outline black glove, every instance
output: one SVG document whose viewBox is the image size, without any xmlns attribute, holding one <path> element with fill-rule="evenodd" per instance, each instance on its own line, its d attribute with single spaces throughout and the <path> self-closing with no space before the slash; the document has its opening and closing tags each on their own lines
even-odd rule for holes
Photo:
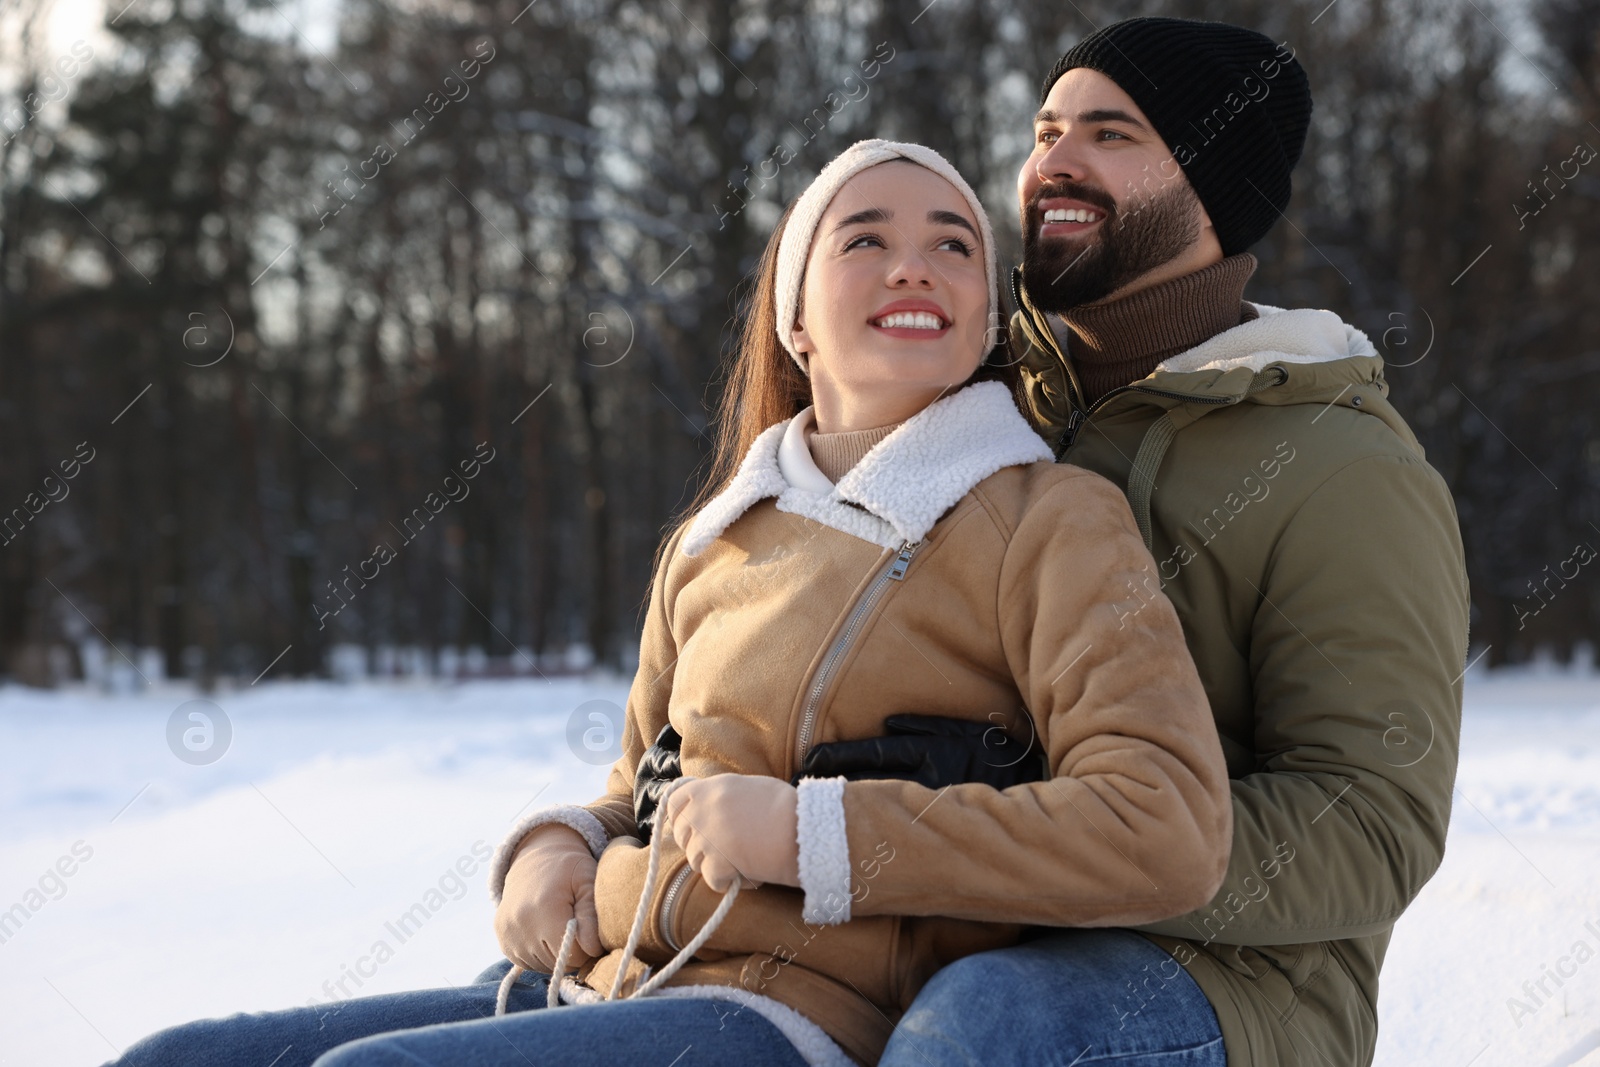
<svg viewBox="0 0 1600 1067">
<path fill-rule="evenodd" d="M 887 717 L 884 724 L 888 736 L 815 745 L 804 758 L 793 783 L 804 777 L 843 777 L 852 780 L 885 778 L 915 781 L 933 790 L 960 783 L 983 783 L 999 789 L 1048 777 L 1044 754 L 1034 738 L 1025 744 L 1009 736 L 998 726 L 948 717 L 906 714 Z"/>
<path fill-rule="evenodd" d="M 915 781 L 933 790 L 962 783 L 982 783 L 1000 789 L 1049 777 L 1044 755 L 1035 738 L 1023 745 L 997 726 L 948 717 L 906 714 L 887 717 L 884 723 L 888 736 L 822 744 L 812 747 L 791 784 L 797 784 L 802 777 L 845 777 L 849 780 L 896 779 Z M 668 724 L 641 759 L 634 786 L 635 814 L 641 837 L 647 844 L 653 831 L 659 798 L 668 781 L 681 776 L 680 735 Z"/>
<path fill-rule="evenodd" d="M 669 782 L 681 776 L 681 737 L 669 723 L 663 727 L 656 741 L 641 758 L 636 774 L 633 793 L 636 819 L 640 838 L 648 845 L 654 829 L 660 797 Z"/>
</svg>

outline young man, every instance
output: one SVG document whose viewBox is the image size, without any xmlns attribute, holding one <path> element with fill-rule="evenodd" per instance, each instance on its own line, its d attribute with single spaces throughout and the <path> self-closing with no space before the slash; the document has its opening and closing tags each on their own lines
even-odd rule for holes
<svg viewBox="0 0 1600 1067">
<path fill-rule="evenodd" d="M 1018 174 L 1025 254 L 1013 276 L 1014 332 L 1033 420 L 1059 455 L 1123 486 L 1158 567 L 1118 610 L 1135 615 L 1158 588 L 1175 604 L 1210 700 L 1233 780 L 1234 834 L 1229 874 L 1214 901 L 1193 914 L 1133 930 L 1055 930 L 1020 946 L 961 959 L 935 976 L 902 1020 L 881 1062 L 888 1067 L 1079 1062 L 1264 1067 L 1369 1065 L 1374 1054 L 1379 973 L 1394 922 L 1441 862 L 1455 776 L 1469 599 L 1457 518 L 1449 491 L 1388 399 L 1382 361 L 1364 335 L 1328 311 L 1272 309 L 1241 298 L 1256 261 L 1248 252 L 1286 207 L 1312 109 L 1307 80 L 1289 45 L 1225 24 L 1143 17 L 1105 27 L 1069 50 L 1044 81 L 1032 152 Z"/>
</svg>

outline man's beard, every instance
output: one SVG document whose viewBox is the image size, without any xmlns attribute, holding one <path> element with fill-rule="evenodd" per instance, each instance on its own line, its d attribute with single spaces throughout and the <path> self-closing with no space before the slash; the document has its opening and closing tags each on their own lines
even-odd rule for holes
<svg viewBox="0 0 1600 1067">
<path fill-rule="evenodd" d="M 1200 203 L 1192 188 L 1183 181 L 1125 211 L 1097 187 L 1065 182 L 1040 188 L 1028 206 L 1024 220 L 1023 277 L 1028 296 L 1037 308 L 1057 314 L 1102 298 L 1144 274 L 1176 258 L 1200 238 Z M 1106 216 L 1095 230 L 1082 237 L 1040 239 L 1038 232 L 1042 214 L 1038 203 L 1047 198 L 1070 198 L 1093 205 Z"/>
</svg>

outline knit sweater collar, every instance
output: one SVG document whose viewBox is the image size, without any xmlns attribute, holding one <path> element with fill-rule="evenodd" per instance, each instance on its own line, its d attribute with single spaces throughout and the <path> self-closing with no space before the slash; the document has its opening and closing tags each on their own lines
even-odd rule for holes
<svg viewBox="0 0 1600 1067">
<path fill-rule="evenodd" d="M 814 431 L 814 416 L 811 428 L 807 430 L 806 440 L 816 467 L 830 482 L 836 483 L 865 456 L 874 446 L 897 428 L 901 422 L 867 429 L 826 433 Z"/>
<path fill-rule="evenodd" d="M 1257 317 L 1255 308 L 1243 300 L 1243 290 L 1258 265 L 1254 256 L 1247 252 L 1229 256 L 1196 271 L 1114 299 L 1082 305 L 1059 315 L 1045 316 L 1061 349 L 1066 352 L 1083 388 L 1085 403 L 1092 404 L 1110 390 L 1148 376 L 1164 359 L 1193 348 L 1227 330 Z"/>
</svg>

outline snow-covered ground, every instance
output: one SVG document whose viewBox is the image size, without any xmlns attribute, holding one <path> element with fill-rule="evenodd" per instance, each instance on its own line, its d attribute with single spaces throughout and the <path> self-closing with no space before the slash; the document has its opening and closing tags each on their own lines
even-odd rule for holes
<svg viewBox="0 0 1600 1067">
<path fill-rule="evenodd" d="M 0 690 L 0 1064 L 34 1067 L 94 1066 L 154 1029 L 191 1018 L 465 981 L 497 958 L 484 882 L 485 859 L 514 816 L 532 805 L 592 799 L 604 782 L 609 725 L 625 698 L 625 681 L 599 678 L 466 683 L 266 684 L 210 696 L 214 706 L 183 707 L 198 694 L 175 686 L 115 697 L 88 691 Z M 1444 865 L 1396 930 L 1383 976 L 1379 1065 L 1439 1064 L 1457 1067 L 1600 1067 L 1600 675 L 1474 671 L 1469 678 L 1459 789 Z"/>
</svg>

